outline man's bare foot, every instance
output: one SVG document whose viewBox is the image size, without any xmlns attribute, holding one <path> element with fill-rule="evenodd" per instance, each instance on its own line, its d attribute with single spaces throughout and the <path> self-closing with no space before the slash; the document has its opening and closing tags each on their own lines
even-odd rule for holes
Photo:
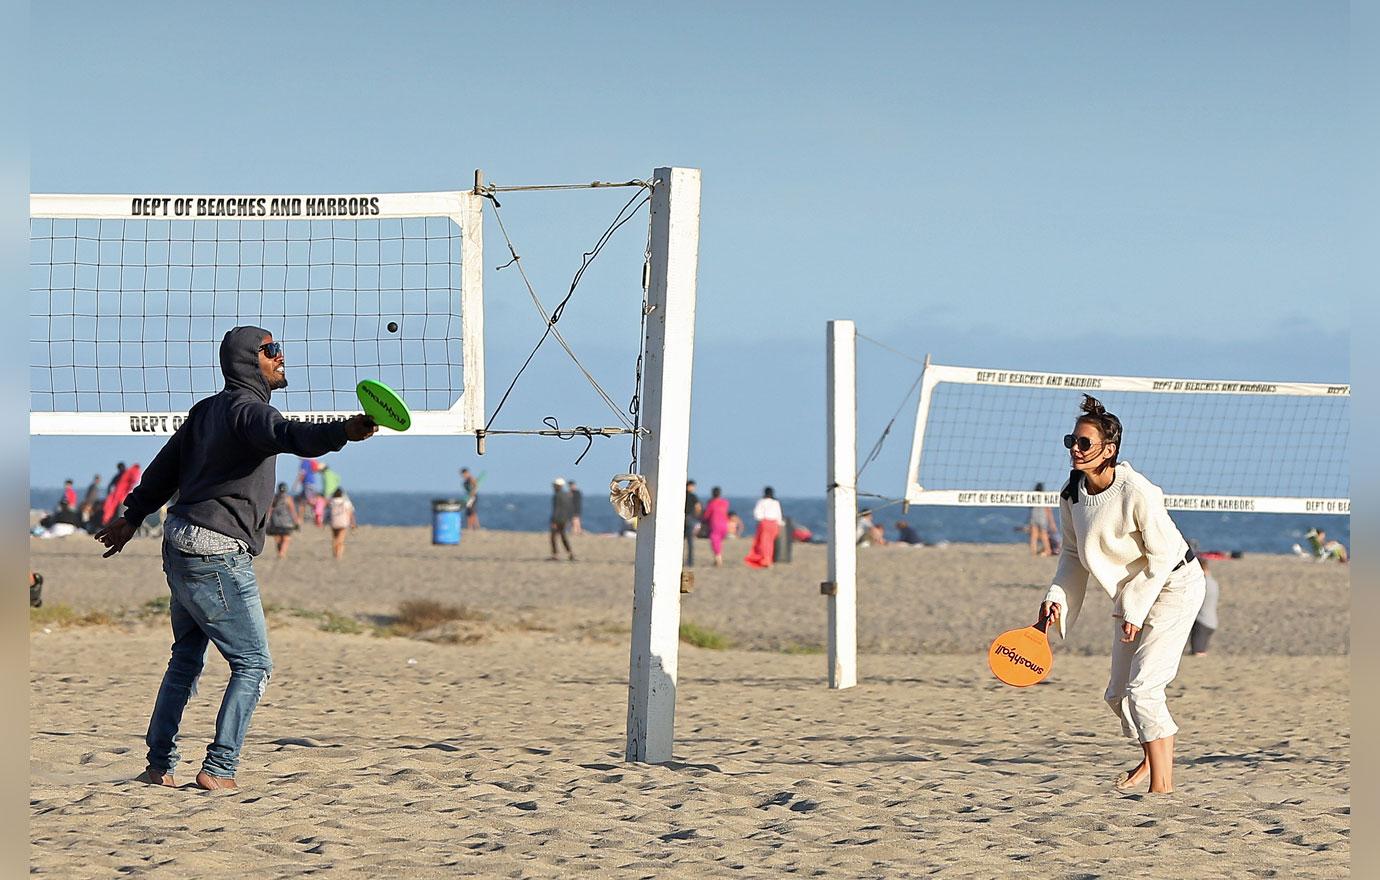
<svg viewBox="0 0 1380 880">
<path fill-rule="evenodd" d="M 147 784 L 175 787 L 176 783 L 172 773 L 162 771 L 150 766 L 135 778 L 135 781 Z"/>
<path fill-rule="evenodd" d="M 205 790 L 234 790 L 238 788 L 234 777 L 221 777 L 210 775 L 203 770 L 199 772 L 196 778 L 196 782 L 197 786 Z"/>
<path fill-rule="evenodd" d="M 1123 771 L 1118 777 L 1115 783 L 1115 788 L 1121 791 L 1132 790 L 1145 783 L 1149 776 L 1150 772 L 1148 760 L 1142 760 L 1135 768 L 1129 771 Z"/>
</svg>

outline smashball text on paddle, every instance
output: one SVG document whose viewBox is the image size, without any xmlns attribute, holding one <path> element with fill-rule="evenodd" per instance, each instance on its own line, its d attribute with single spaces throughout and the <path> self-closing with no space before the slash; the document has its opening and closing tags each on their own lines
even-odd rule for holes
<svg viewBox="0 0 1380 880">
<path fill-rule="evenodd" d="M 1001 645 L 997 647 L 995 652 L 997 656 L 1004 657 L 1014 664 L 1028 668 L 1037 674 L 1043 674 L 1046 668 L 1021 655 L 1011 648 L 1005 645 Z"/>
<path fill-rule="evenodd" d="M 1036 684 L 1047 676 L 1052 666 L 1052 655 L 1049 645 L 1046 630 L 1050 621 L 1045 615 L 1035 625 L 1004 632 L 993 641 L 988 651 L 988 664 L 994 675 L 1003 682 L 1014 687 L 1026 687 Z"/>
</svg>

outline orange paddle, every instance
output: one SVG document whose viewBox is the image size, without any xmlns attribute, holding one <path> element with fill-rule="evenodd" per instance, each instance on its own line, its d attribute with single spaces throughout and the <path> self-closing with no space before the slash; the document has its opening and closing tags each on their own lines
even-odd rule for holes
<svg viewBox="0 0 1380 880">
<path fill-rule="evenodd" d="M 1042 681 L 1049 673 L 1052 666 L 1052 655 L 1046 631 L 1050 618 L 1043 615 L 1037 624 L 1004 632 L 993 641 L 988 653 L 989 666 L 996 677 L 1004 683 L 1017 687 L 1027 687 Z"/>
</svg>

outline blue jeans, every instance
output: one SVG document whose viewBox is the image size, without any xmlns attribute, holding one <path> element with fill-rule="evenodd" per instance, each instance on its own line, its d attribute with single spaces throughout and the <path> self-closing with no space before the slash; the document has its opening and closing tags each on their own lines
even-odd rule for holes
<svg viewBox="0 0 1380 880">
<path fill-rule="evenodd" d="M 181 717 L 203 668 L 208 642 L 213 642 L 229 664 L 231 673 L 217 719 L 215 736 L 201 768 L 211 776 L 235 777 L 244 738 L 254 711 L 268 683 L 272 668 L 264 614 L 250 554 L 238 553 L 208 556 L 189 555 L 163 544 L 163 565 L 171 593 L 170 606 L 174 644 L 146 735 L 148 767 L 171 773 L 180 761 L 177 742 Z"/>
</svg>

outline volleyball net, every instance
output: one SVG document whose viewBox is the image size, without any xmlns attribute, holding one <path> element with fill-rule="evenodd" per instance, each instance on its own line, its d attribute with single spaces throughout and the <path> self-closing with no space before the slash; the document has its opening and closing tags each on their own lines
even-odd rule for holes
<svg viewBox="0 0 1380 880">
<path fill-rule="evenodd" d="M 483 427 L 482 199 L 469 191 L 331 196 L 283 195 L 31 195 L 29 335 L 31 434 L 90 434 L 171 433 L 196 401 L 223 388 L 218 351 L 223 333 L 237 325 L 262 326 L 284 345 L 290 383 L 274 400 L 287 418 L 323 421 L 359 411 L 354 388 L 364 377 L 381 381 L 398 391 L 414 410 L 412 434 L 466 434 Z"/>
<path fill-rule="evenodd" d="M 1349 472 L 1350 384 L 1210 380 L 1092 375 L 969 368 L 928 364 L 924 372 L 908 469 L 906 499 L 909 504 L 976 506 L 1054 506 L 1069 472 L 1068 453 L 1061 440 L 1073 428 L 1083 393 L 1092 394 L 1122 421 L 1124 434 L 1118 458 L 1129 462 L 1165 491 L 1168 509 L 1245 512 L 1349 514 Z"/>
</svg>

